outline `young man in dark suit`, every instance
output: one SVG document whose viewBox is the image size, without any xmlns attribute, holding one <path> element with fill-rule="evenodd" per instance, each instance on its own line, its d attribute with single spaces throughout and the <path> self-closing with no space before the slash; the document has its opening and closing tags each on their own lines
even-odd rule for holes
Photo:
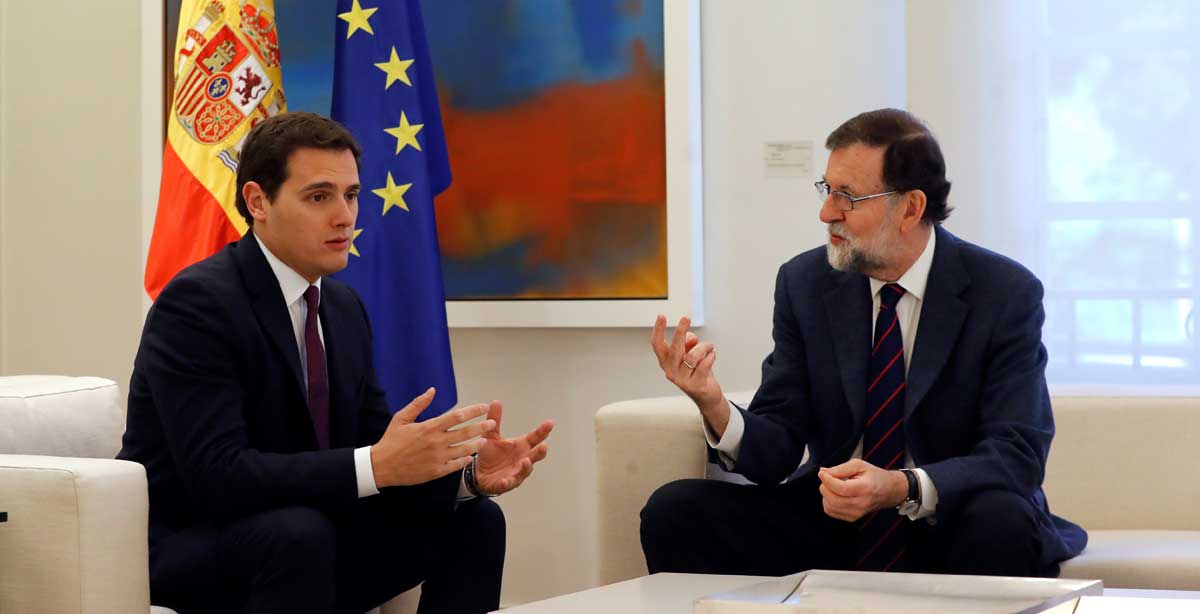
<svg viewBox="0 0 1200 614">
<path fill-rule="evenodd" d="M 359 203 L 358 146 L 343 126 L 314 114 L 294 113 L 269 118 L 251 130 L 240 156 L 237 208 L 252 229 L 242 239 L 176 275 L 148 312 L 131 382 L 126 430 L 119 458 L 141 462 L 148 472 L 150 504 L 150 566 L 152 601 L 182 612 L 364 612 L 423 581 L 421 612 L 484 612 L 498 607 L 505 540 L 503 513 L 487 497 L 516 488 L 547 453 L 548 421 L 521 438 L 503 439 L 499 402 L 458 408 L 425 422 L 414 422 L 436 393 L 431 389 L 392 416 L 373 369 L 371 331 L 362 302 L 351 288 L 327 276 L 346 267 Z M 450 431 L 475 417 L 482 421 Z"/>
<path fill-rule="evenodd" d="M 1016 262 L 959 239 L 942 228 L 950 188 L 940 147 L 924 123 L 903 110 L 884 109 L 856 115 L 833 132 L 825 144 L 831 151 L 825 176 L 816 185 L 821 201 L 820 220 L 828 225 L 828 245 L 796 256 L 780 268 L 775 291 L 774 348 L 763 363 L 761 384 L 748 410 L 731 406 L 714 376 L 715 348 L 688 332 L 688 319 L 682 319 L 668 344 L 663 315 L 657 320 L 651 342 L 665 376 L 693 399 L 701 411 L 713 457 L 758 485 L 696 480 L 675 481 L 654 492 L 642 512 L 642 542 L 650 571 L 780 575 L 816 568 L 1033 576 L 1056 576 L 1059 562 L 1081 552 L 1087 535 L 1079 526 L 1052 515 L 1041 487 L 1054 426 L 1044 373 L 1047 357 L 1041 341 L 1043 287 L 1036 277 Z"/>
</svg>

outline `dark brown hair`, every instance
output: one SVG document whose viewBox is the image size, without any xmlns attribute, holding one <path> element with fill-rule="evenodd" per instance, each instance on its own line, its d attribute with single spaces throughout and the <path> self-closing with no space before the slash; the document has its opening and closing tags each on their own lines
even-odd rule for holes
<svg viewBox="0 0 1200 614">
<path fill-rule="evenodd" d="M 927 202 L 923 220 L 938 225 L 947 218 L 952 209 L 947 201 L 951 185 L 945 178 L 945 162 L 939 145 L 927 126 L 911 113 L 900 109 L 886 108 L 862 113 L 845 122 L 829 135 L 825 144 L 830 151 L 858 144 L 874 147 L 886 147 L 883 166 L 883 179 L 887 190 L 907 191 L 920 190 L 925 193 Z"/>
<path fill-rule="evenodd" d="M 268 198 L 275 199 L 280 187 L 288 178 L 287 160 L 296 149 L 307 148 L 352 152 L 357 164 L 361 155 L 361 149 L 351 134 L 340 123 L 313 113 L 297 112 L 280 114 L 262 121 L 251 129 L 240 153 L 237 175 L 236 207 L 249 226 L 253 226 L 253 218 L 249 212 L 242 191 L 247 182 L 254 181 L 260 185 Z"/>
</svg>

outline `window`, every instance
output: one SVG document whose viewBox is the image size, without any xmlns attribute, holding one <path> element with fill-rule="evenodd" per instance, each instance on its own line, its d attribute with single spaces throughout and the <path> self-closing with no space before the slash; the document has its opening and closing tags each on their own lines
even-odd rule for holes
<svg viewBox="0 0 1200 614">
<path fill-rule="evenodd" d="M 1200 383 L 1200 361 L 1195 332 L 1196 307 L 1200 288 L 1200 114 L 1200 38 L 1193 35 L 1200 22 L 1200 3 L 1183 0 L 1136 2 L 1081 0 L 1050 0 L 1045 6 L 1047 29 L 1045 57 L 1049 76 L 1045 98 L 1045 168 L 1044 207 L 1038 216 L 1040 244 L 1031 263 L 1046 285 L 1044 341 L 1050 353 L 1049 379 L 1056 384 L 1134 384 L 1167 385 Z"/>
</svg>

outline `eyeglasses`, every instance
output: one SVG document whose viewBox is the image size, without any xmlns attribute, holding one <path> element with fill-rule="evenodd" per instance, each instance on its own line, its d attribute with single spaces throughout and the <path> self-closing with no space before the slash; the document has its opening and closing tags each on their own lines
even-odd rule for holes
<svg viewBox="0 0 1200 614">
<path fill-rule="evenodd" d="M 889 195 L 900 193 L 900 190 L 893 190 L 880 193 L 857 197 L 843 191 L 836 190 L 832 190 L 829 184 L 823 180 L 813 183 L 822 203 L 832 197 L 834 206 L 842 212 L 846 212 L 853 211 L 855 203 L 866 200 Z"/>
</svg>

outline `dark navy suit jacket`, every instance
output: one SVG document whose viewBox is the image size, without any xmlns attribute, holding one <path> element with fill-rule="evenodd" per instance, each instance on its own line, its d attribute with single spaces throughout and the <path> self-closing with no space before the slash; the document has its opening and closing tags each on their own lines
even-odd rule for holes
<svg viewBox="0 0 1200 614">
<path fill-rule="evenodd" d="M 169 557 L 202 567 L 201 560 L 215 548 L 215 528 L 231 520 L 284 506 L 307 506 L 334 512 L 358 501 L 353 448 L 377 443 L 392 418 L 373 368 L 370 324 L 359 297 L 346 284 L 324 277 L 319 310 L 327 359 L 330 396 L 331 449 L 319 450 L 310 418 L 294 332 L 279 284 L 255 238 L 248 236 L 181 272 L 166 286 L 147 315 L 130 385 L 127 421 L 120 458 L 144 464 L 149 482 L 151 562 L 155 562 L 155 545 L 169 546 Z M 450 514 L 453 510 L 458 474 L 420 486 L 383 489 L 381 496 L 405 499 L 398 509 Z"/>
<path fill-rule="evenodd" d="M 1037 511 L 1046 566 L 1077 555 L 1087 543 L 1086 533 L 1079 526 L 1052 515 L 1041 487 L 1054 426 L 1044 373 L 1048 355 L 1041 341 L 1043 287 L 1037 278 L 1019 263 L 956 238 L 940 225 L 907 378 L 904 438 L 916 466 L 925 469 L 938 491 L 937 518 L 952 517 L 973 494 L 990 489 L 1007 490 L 1026 498 Z M 777 279 L 773 327 L 774 349 L 763 362 L 761 385 L 744 416 L 746 425 L 734 469 L 756 483 L 775 484 L 790 476 L 800 463 L 806 445 L 812 455 L 800 474 L 849 461 L 863 433 L 872 321 L 872 297 L 867 276 L 832 270 L 823 247 L 800 254 L 781 267 Z"/>
</svg>

